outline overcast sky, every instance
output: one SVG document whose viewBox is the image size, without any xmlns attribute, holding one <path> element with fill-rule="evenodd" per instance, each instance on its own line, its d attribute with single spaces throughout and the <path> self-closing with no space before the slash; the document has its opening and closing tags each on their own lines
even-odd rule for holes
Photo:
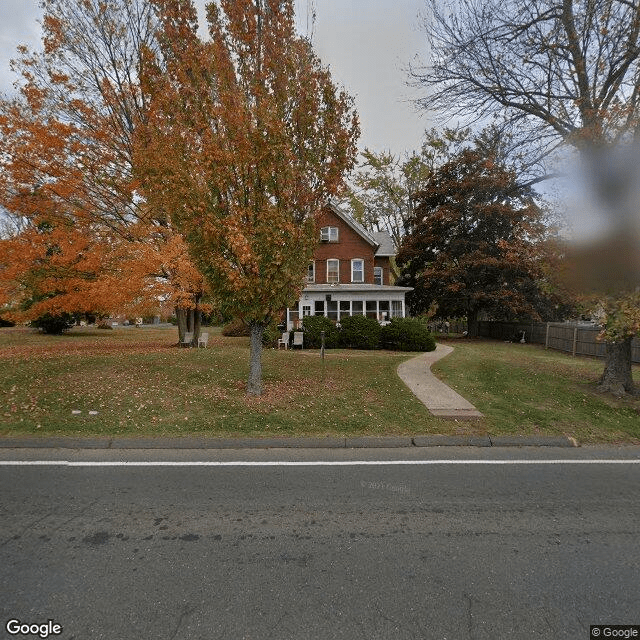
<svg viewBox="0 0 640 640">
<path fill-rule="evenodd" d="M 316 17 L 313 40 L 316 51 L 325 65 L 330 67 L 334 80 L 343 85 L 355 99 L 361 122 L 362 134 L 359 148 L 368 147 L 377 151 L 389 149 L 397 154 L 419 148 L 423 131 L 431 125 L 424 115 L 417 112 L 411 101 L 419 95 L 416 89 L 407 86 L 406 66 L 417 58 L 424 60 L 426 56 L 425 38 L 420 26 L 425 0 L 296 0 L 298 19 L 302 31 L 306 32 L 308 7 L 315 3 Z M 38 0 L 0 0 L 0 92 L 11 92 L 15 78 L 9 70 L 9 60 L 14 57 L 18 44 L 39 45 L 40 36 Z M 195 0 L 199 7 L 203 7 L 206 0 Z"/>
</svg>

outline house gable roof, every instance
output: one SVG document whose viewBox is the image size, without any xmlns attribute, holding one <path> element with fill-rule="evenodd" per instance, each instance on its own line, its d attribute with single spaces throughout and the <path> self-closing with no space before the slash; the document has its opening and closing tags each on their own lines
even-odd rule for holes
<svg viewBox="0 0 640 640">
<path fill-rule="evenodd" d="M 327 203 L 327 207 L 339 218 L 359 235 L 377 251 L 380 245 L 378 241 L 374 238 L 372 234 L 365 230 L 358 222 L 342 209 L 332 200 Z"/>
<path fill-rule="evenodd" d="M 396 253 L 392 237 L 389 233 L 385 231 L 373 232 L 371 234 L 378 244 L 378 248 L 375 253 L 375 257 L 392 257 L 396 255 Z"/>
<path fill-rule="evenodd" d="M 373 232 L 369 232 L 334 201 L 330 200 L 327 204 L 328 208 L 367 242 L 372 246 L 376 257 L 394 257 L 396 253 L 393 240 L 389 233 L 385 231 Z"/>
</svg>

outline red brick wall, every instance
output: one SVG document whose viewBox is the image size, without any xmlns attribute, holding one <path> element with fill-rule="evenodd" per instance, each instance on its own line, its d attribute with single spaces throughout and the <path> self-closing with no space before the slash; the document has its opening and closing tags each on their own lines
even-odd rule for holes
<svg viewBox="0 0 640 640">
<path fill-rule="evenodd" d="M 373 247 L 328 208 L 324 208 L 318 217 L 317 228 L 319 237 L 321 228 L 327 226 L 338 227 L 339 242 L 319 243 L 314 255 L 315 261 L 315 284 L 326 284 L 327 269 L 326 264 L 327 259 L 340 259 L 340 283 L 346 284 L 351 283 L 351 259 L 359 258 L 364 260 L 364 283 L 373 284 L 374 251 Z M 388 276 L 385 274 L 385 283 Z"/>
</svg>

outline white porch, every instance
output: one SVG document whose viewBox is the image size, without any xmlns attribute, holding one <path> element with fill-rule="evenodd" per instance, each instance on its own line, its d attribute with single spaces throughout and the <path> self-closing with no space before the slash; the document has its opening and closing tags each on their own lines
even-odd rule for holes
<svg viewBox="0 0 640 640">
<path fill-rule="evenodd" d="M 362 315 L 376 319 L 382 323 L 390 321 L 393 317 L 405 317 L 405 294 L 412 288 L 404 287 L 377 285 L 328 285 L 308 285 L 303 291 L 301 297 L 296 306 L 287 309 L 286 321 L 288 330 L 299 328 L 306 316 L 321 315 L 338 322 L 345 316 Z"/>
</svg>

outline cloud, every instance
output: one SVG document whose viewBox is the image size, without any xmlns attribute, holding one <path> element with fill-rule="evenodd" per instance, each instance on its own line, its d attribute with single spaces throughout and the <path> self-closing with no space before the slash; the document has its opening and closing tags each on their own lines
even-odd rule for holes
<svg viewBox="0 0 640 640">
<path fill-rule="evenodd" d="M 412 101 L 419 97 L 418 91 L 407 86 L 406 68 L 416 55 L 425 56 L 426 46 L 424 34 L 418 28 L 419 20 L 418 15 L 424 5 L 423 0 L 296 0 L 299 29 L 304 33 L 307 22 L 307 10 L 315 6 L 316 18 L 313 43 L 323 63 L 330 66 L 334 80 L 355 97 L 362 128 L 361 148 L 367 146 L 375 150 L 389 149 L 396 153 L 419 148 L 422 131 L 430 125 L 429 120 L 416 112 Z M 16 78 L 9 68 L 9 60 L 16 56 L 16 47 L 21 43 L 37 48 L 42 37 L 38 20 L 43 16 L 36 0 L 2 0 L 3 19 L 0 23 L 0 92 L 12 93 L 12 85 Z M 203 24 L 206 0 L 195 0 Z M 201 34 L 206 34 L 201 23 Z"/>
<path fill-rule="evenodd" d="M 2 0 L 2 21 L 0 21 L 0 92 L 11 92 L 16 76 L 10 71 L 10 60 L 16 57 L 16 50 L 18 45 L 25 44 L 31 47 L 38 47 L 41 39 L 41 33 L 38 21 L 42 17 L 42 12 L 38 6 L 38 0 Z"/>
</svg>

